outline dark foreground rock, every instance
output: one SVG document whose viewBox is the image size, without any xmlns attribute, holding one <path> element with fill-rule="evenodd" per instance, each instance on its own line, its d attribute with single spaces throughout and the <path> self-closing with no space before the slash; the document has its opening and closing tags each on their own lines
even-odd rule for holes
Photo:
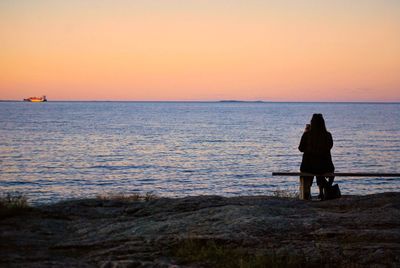
<svg viewBox="0 0 400 268">
<path fill-rule="evenodd" d="M 239 197 L 227 198 L 216 196 L 201 196 L 176 199 L 162 198 L 156 200 L 127 202 L 100 200 L 81 200 L 64 202 L 40 207 L 26 213 L 0 218 L 0 267 L 291 267 L 400 267 L 400 193 L 386 193 L 364 196 L 347 196 L 337 200 L 318 202 L 283 199 L 272 197 Z"/>
</svg>

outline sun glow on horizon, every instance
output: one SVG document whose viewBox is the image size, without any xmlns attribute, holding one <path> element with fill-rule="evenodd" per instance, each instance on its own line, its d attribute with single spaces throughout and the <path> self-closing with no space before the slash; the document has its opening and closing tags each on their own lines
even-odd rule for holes
<svg viewBox="0 0 400 268">
<path fill-rule="evenodd" d="M 290 101 L 400 101 L 400 1 L 336 1 L 332 3 L 308 0 L 290 1 L 224 1 L 202 1 L 198 0 L 182 1 L 123 1 L 13 1 L 5 0 L 0 3 L 1 22 L 0 31 L 0 99 L 15 99 L 44 94 L 51 100 L 216 100 L 224 99 Z"/>
</svg>

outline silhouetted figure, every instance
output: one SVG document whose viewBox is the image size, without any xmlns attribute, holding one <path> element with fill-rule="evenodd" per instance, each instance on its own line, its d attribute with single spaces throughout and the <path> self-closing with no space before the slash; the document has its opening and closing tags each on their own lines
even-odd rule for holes
<svg viewBox="0 0 400 268">
<path fill-rule="evenodd" d="M 299 147 L 299 150 L 304 153 L 303 156 L 300 171 L 303 172 L 316 174 L 333 173 L 334 171 L 334 166 L 332 160 L 330 151 L 333 146 L 333 142 L 331 134 L 326 129 L 325 123 L 322 114 L 313 114 L 310 125 L 307 125 L 305 131 L 302 136 Z M 335 177 L 329 177 L 329 183 L 324 176 L 316 176 L 317 184 L 319 188 L 319 198 L 324 200 L 324 187 L 329 184 L 331 186 Z M 313 177 L 307 177 L 310 187 L 312 183 Z M 308 199 L 312 197 L 309 195 Z"/>
</svg>

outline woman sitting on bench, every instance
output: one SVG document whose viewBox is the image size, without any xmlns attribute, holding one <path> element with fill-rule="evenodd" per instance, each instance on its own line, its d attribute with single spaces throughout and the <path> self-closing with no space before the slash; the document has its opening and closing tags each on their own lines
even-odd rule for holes
<svg viewBox="0 0 400 268">
<path fill-rule="evenodd" d="M 301 172 L 317 174 L 332 173 L 334 172 L 334 166 L 332 160 L 330 151 L 333 146 L 333 142 L 331 134 L 326 129 L 325 122 L 322 114 L 313 114 L 310 125 L 307 123 L 305 131 L 302 136 L 299 147 L 299 151 L 304 152 L 300 169 Z M 316 176 L 317 184 L 319 188 L 319 194 L 318 198 L 324 200 L 324 189 L 328 184 L 332 185 L 334 177 L 329 177 L 329 183 L 324 176 Z M 308 183 L 311 187 L 313 177 L 306 177 L 303 179 L 308 180 Z M 311 199 L 310 195 L 307 199 Z"/>
</svg>

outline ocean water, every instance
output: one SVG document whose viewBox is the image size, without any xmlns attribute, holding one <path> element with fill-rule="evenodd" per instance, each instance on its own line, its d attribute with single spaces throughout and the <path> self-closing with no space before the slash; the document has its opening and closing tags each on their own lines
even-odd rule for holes
<svg viewBox="0 0 400 268">
<path fill-rule="evenodd" d="M 146 102 L 52 102 L 44 103 L 0 102 L 0 193 L 13 192 L 22 192 L 34 203 L 50 202 L 77 197 L 92 197 L 98 194 L 115 193 L 151 192 L 163 196 L 214 195 L 234 196 L 239 195 L 268 195 L 277 190 L 295 191 L 298 187 L 298 177 L 272 177 L 272 171 L 298 171 L 302 155 L 297 149 L 304 127 L 314 113 L 322 113 L 325 117 L 328 130 L 332 133 L 334 141 L 332 155 L 337 172 L 400 172 L 400 104 L 350 103 L 246 103 Z M 400 178 L 339 178 L 335 179 L 340 185 L 343 194 L 356 194 L 360 195 L 390 191 L 400 191 Z M 317 191 L 314 183 L 313 192 Z"/>
</svg>

